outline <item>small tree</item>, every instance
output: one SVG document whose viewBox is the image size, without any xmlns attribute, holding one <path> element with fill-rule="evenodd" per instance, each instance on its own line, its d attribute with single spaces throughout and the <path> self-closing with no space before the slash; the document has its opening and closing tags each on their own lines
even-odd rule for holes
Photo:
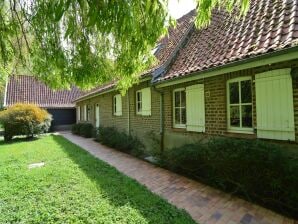
<svg viewBox="0 0 298 224">
<path fill-rule="evenodd" d="M 46 110 L 42 109 L 35 105 L 29 104 L 16 104 L 4 111 L 0 111 L 0 122 L 4 128 L 4 137 L 5 141 L 9 141 L 16 135 L 25 135 L 28 137 L 33 137 L 34 135 L 43 133 L 48 131 L 51 125 L 52 117 Z"/>
</svg>

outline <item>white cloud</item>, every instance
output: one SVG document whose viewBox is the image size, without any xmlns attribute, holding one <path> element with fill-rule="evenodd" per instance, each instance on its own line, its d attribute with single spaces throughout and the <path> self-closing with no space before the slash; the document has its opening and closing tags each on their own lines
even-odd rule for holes
<svg viewBox="0 0 298 224">
<path fill-rule="evenodd" d="M 195 8 L 196 5 L 195 0 L 169 0 L 169 7 L 168 5 L 170 15 L 175 18 L 177 19 L 184 15 L 190 11 Z"/>
</svg>

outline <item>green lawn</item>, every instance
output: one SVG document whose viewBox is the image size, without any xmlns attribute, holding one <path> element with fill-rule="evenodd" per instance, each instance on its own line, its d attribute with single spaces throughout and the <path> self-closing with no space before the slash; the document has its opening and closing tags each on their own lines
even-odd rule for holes
<svg viewBox="0 0 298 224">
<path fill-rule="evenodd" d="M 0 138 L 0 223 L 108 223 L 176 223 L 195 223 L 188 214 L 172 206 L 164 200 L 153 194 L 135 181 L 123 175 L 107 164 L 95 158 L 60 136 L 48 136 L 34 141 L 16 141 L 6 145 Z M 28 169 L 29 164 L 44 161 L 46 166 L 40 168 Z"/>
</svg>

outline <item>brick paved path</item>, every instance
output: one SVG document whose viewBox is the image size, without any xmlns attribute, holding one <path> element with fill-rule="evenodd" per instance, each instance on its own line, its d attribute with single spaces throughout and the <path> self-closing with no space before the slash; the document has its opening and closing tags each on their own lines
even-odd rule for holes
<svg viewBox="0 0 298 224">
<path fill-rule="evenodd" d="M 212 188 L 200 183 L 155 166 L 124 153 L 119 152 L 115 150 L 102 145 L 92 140 L 73 135 L 68 132 L 60 132 L 64 137 L 86 150 L 96 157 L 108 163 L 113 166 L 121 172 L 134 179 L 145 186 L 153 192 L 168 200 L 171 204 L 184 209 L 200 224 L 234 224 L 238 223 L 245 224 L 298 224 L 298 221 L 291 220 L 259 206 L 255 205 Z"/>
</svg>

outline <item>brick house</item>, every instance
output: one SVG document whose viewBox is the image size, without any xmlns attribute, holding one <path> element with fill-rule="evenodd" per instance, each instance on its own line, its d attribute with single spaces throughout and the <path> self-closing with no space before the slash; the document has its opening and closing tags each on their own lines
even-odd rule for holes
<svg viewBox="0 0 298 224">
<path fill-rule="evenodd" d="M 51 128 L 53 130 L 58 130 L 69 129 L 71 125 L 76 122 L 76 112 L 75 105 L 72 101 L 80 96 L 82 93 L 78 88 L 74 87 L 69 90 L 53 90 L 43 83 L 39 81 L 34 77 L 25 75 L 21 75 L 17 76 L 12 76 L 8 81 L 5 89 L 4 100 L 4 107 L 8 107 L 14 104 L 19 103 L 28 103 L 35 104 L 42 108 L 46 109 L 52 116 L 53 120 Z"/>
<path fill-rule="evenodd" d="M 115 83 L 110 83 L 95 89 L 75 100 L 77 108 L 77 122 L 92 122 L 96 127 L 103 126 L 113 126 L 117 128 L 139 136 L 150 149 L 150 135 L 156 135 L 161 142 L 162 147 L 169 148 L 211 136 L 224 136 L 248 138 L 258 138 L 298 142 L 298 1 L 285 1 L 263 0 L 261 1 L 252 1 L 248 14 L 239 21 L 222 11 L 214 11 L 211 23 L 207 28 L 199 30 L 195 29 L 193 24 L 194 12 L 190 12 L 178 20 L 176 28 L 169 31 L 169 35 L 161 40 L 157 46 L 156 56 L 159 64 L 142 76 L 139 83 L 128 90 L 125 96 L 121 96 L 115 89 Z"/>
</svg>

